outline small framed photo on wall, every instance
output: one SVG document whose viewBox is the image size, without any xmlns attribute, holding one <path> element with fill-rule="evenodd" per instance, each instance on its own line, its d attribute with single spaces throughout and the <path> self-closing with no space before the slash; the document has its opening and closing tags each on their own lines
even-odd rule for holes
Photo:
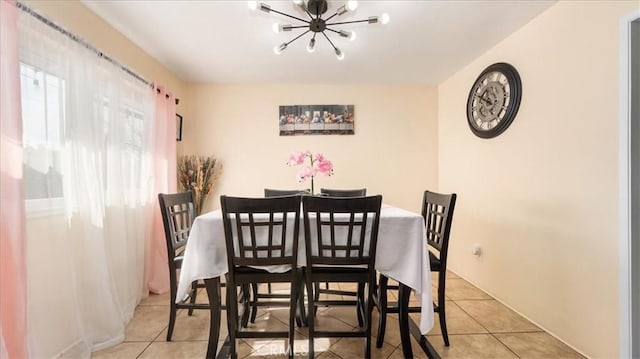
<svg viewBox="0 0 640 359">
<path fill-rule="evenodd" d="M 182 139 L 182 126 L 183 118 L 181 115 L 177 114 L 176 115 L 176 139 L 177 141 L 181 141 Z"/>
</svg>

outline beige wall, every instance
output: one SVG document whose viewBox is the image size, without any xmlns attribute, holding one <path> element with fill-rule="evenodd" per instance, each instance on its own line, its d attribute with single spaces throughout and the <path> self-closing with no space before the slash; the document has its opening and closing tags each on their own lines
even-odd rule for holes
<svg viewBox="0 0 640 359">
<path fill-rule="evenodd" d="M 638 8 L 637 1 L 562 1 L 557 4 L 450 78 L 439 86 L 439 187 L 443 192 L 456 191 L 459 195 L 452 235 L 449 267 L 587 355 L 599 358 L 613 358 L 618 356 L 618 239 L 617 235 L 618 153 L 618 43 L 619 19 Z M 486 140 L 474 136 L 467 126 L 465 108 L 468 91 L 480 72 L 493 62 L 509 62 L 517 68 L 522 78 L 523 94 L 520 110 L 513 124 L 498 138 Z M 473 243 L 482 245 L 483 257 L 477 258 L 470 253 Z"/>
<path fill-rule="evenodd" d="M 322 86 L 282 85 L 193 85 L 190 92 L 193 117 L 185 120 L 185 154 L 202 154 L 213 155 L 223 163 L 223 173 L 207 203 L 206 208 L 218 208 L 220 194 L 255 196 L 262 196 L 264 187 L 281 188 L 308 188 L 309 183 L 297 184 L 295 178 L 298 169 L 286 165 L 289 153 L 295 150 L 308 150 L 324 153 L 334 164 L 335 174 L 331 177 L 319 176 L 316 180 L 316 192 L 320 187 L 341 188 L 367 187 L 369 194 L 382 193 L 384 202 L 419 211 L 422 190 L 437 187 L 437 97 L 435 87 L 419 86 Z M 355 104 L 355 135 L 278 136 L 278 106 L 297 104 Z"/>
</svg>

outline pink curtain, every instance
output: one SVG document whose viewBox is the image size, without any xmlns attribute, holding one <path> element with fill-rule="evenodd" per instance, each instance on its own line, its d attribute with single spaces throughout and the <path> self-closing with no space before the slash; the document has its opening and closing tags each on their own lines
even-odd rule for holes
<svg viewBox="0 0 640 359">
<path fill-rule="evenodd" d="M 23 190 L 22 123 L 20 96 L 20 85 L 17 34 L 17 9 L 14 2 L 0 0 L 0 42 L 1 46 L 0 57 L 0 137 L 0 190 L 2 211 L 0 213 L 0 321 L 0 353 L 11 358 L 28 358 L 27 340 L 26 295 L 25 236 L 25 224 Z"/>
<path fill-rule="evenodd" d="M 155 101 L 155 116 L 154 175 L 154 194 L 161 193 L 173 193 L 177 192 L 176 151 L 176 109 L 174 95 L 166 92 L 163 87 L 158 87 Z M 167 250 L 160 210 L 157 200 L 153 209 L 153 223 L 151 232 L 149 257 L 147 261 L 148 285 L 150 291 L 154 293 L 163 293 L 169 291 L 169 277 L 167 259 Z"/>
</svg>

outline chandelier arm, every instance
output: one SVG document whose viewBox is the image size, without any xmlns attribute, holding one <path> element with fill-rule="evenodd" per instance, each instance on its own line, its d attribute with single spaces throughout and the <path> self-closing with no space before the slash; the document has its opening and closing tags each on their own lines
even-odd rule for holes
<svg viewBox="0 0 640 359">
<path fill-rule="evenodd" d="M 364 20 L 347 21 L 332 23 L 327 23 L 326 26 L 339 25 L 348 24 L 359 23 L 368 22 L 371 20 L 367 19 L 362 19 Z"/>
<path fill-rule="evenodd" d="M 330 20 L 339 14 L 338 13 L 337 11 L 336 13 L 335 13 L 329 17 L 323 20 L 325 20 L 325 22 Z"/>
<path fill-rule="evenodd" d="M 310 24 L 310 21 L 305 20 L 298 17 L 281 12 L 273 9 L 270 10 L 270 11 L 287 17 L 292 18 L 305 23 Z"/>
<path fill-rule="evenodd" d="M 324 31 L 322 33 L 323 37 L 324 36 L 334 49 L 335 50 L 337 50 L 337 48 L 327 35 L 326 35 Z"/>
<path fill-rule="evenodd" d="M 313 16 L 308 10 L 306 6 L 304 6 L 302 7 L 311 20 L 313 20 Z"/>
<path fill-rule="evenodd" d="M 340 34 L 340 31 L 332 29 L 327 27 L 327 28 L 324 29 L 335 33 Z"/>
<path fill-rule="evenodd" d="M 287 28 L 293 29 L 304 28 L 309 28 L 309 25 L 300 25 L 296 26 L 291 26 Z"/>
<path fill-rule="evenodd" d="M 291 40 L 287 42 L 286 43 L 287 46 L 301 37 L 311 31 L 312 30 L 308 30 L 300 34 Z"/>
</svg>

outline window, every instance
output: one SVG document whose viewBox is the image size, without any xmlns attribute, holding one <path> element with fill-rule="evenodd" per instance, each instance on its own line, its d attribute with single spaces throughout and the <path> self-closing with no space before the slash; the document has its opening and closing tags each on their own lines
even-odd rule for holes
<svg viewBox="0 0 640 359">
<path fill-rule="evenodd" d="M 70 139 L 65 137 L 65 126 L 71 119 L 65 108 L 67 84 L 63 78 L 26 63 L 20 63 L 23 130 L 24 162 L 25 205 L 28 215 L 47 215 L 61 211 L 64 206 L 63 150 L 65 145 Z M 149 140 L 144 131 L 146 124 L 146 114 L 145 101 L 136 97 L 134 90 L 130 90 L 130 98 L 109 98 L 112 94 L 108 90 L 94 98 L 94 113 L 99 115 L 99 120 L 93 124 L 99 123 L 104 136 L 101 140 L 94 144 L 99 148 L 101 168 L 99 172 L 110 178 L 101 182 L 104 190 L 125 191 L 130 196 L 145 182 L 143 160 L 144 153 L 143 148 Z"/>
<path fill-rule="evenodd" d="M 29 65 L 21 63 L 20 67 L 23 129 L 24 159 L 24 180 L 26 207 L 27 212 L 46 211 L 62 208 L 63 185 L 62 180 L 61 157 L 64 135 L 65 105 L 65 81 L 51 74 Z"/>
</svg>

